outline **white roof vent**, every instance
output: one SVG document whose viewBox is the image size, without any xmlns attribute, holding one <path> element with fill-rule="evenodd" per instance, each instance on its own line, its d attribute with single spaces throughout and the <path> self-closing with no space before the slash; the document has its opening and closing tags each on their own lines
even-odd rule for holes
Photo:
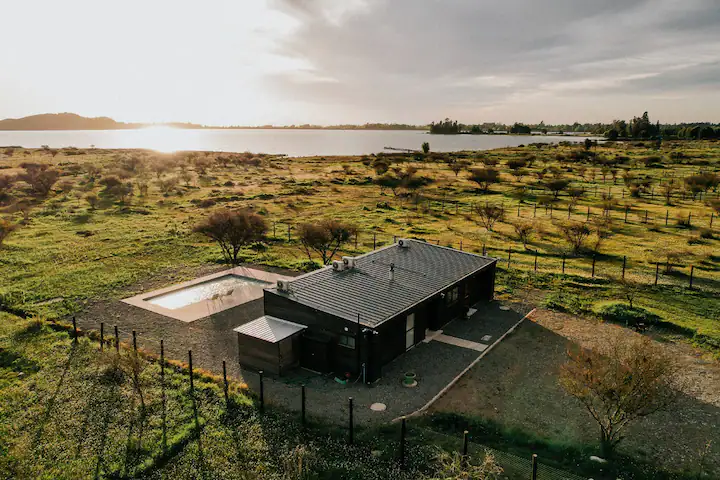
<svg viewBox="0 0 720 480">
<path fill-rule="evenodd" d="M 284 279 L 278 279 L 277 282 L 277 288 L 279 291 L 288 292 L 290 291 L 290 280 Z"/>
<path fill-rule="evenodd" d="M 345 264 L 343 261 L 339 260 L 334 260 L 332 263 L 332 267 L 334 271 L 339 272 L 344 270 L 345 268 Z"/>
<path fill-rule="evenodd" d="M 342 256 L 342 261 L 345 266 L 345 268 L 350 269 L 354 268 L 355 264 L 355 257 L 345 256 L 343 258 Z"/>
<path fill-rule="evenodd" d="M 399 239 L 397 243 L 399 247 L 404 248 L 408 248 L 410 245 L 410 243 L 408 239 Z"/>
</svg>

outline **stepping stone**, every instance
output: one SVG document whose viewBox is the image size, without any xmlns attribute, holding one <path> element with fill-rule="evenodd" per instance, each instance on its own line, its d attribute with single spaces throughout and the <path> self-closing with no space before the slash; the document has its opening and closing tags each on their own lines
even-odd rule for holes
<svg viewBox="0 0 720 480">
<path fill-rule="evenodd" d="M 370 407 L 371 410 L 377 412 L 381 412 L 386 410 L 386 405 L 383 403 L 373 403 Z"/>
</svg>

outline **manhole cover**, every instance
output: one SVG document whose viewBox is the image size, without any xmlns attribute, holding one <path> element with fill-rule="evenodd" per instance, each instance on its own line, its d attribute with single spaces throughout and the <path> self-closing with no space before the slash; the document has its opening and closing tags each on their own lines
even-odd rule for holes
<svg viewBox="0 0 720 480">
<path fill-rule="evenodd" d="M 386 410 L 386 405 L 382 403 L 373 403 L 370 407 L 370 408 L 372 411 L 381 412 Z"/>
<path fill-rule="evenodd" d="M 511 307 L 503 305 L 499 307 L 499 309 L 505 311 L 509 311 Z"/>
</svg>

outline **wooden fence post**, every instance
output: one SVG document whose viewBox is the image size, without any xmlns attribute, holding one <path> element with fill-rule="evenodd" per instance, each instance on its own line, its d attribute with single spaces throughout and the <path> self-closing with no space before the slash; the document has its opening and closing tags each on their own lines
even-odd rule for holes
<svg viewBox="0 0 720 480">
<path fill-rule="evenodd" d="M 469 432 L 465 429 L 463 436 L 463 454 L 464 459 L 466 459 L 468 455 L 468 448 Z"/>
<path fill-rule="evenodd" d="M 261 370 L 257 373 L 259 373 L 259 387 L 260 393 L 259 391 L 260 409 L 262 411 L 264 411 L 264 385 L 263 370 Z"/>
<path fill-rule="evenodd" d="M 510 269 L 511 253 L 511 247 L 508 247 L 508 267 L 506 268 Z"/>
<path fill-rule="evenodd" d="M 377 249 L 376 248 L 376 232 L 373 232 L 373 250 Z"/>
<path fill-rule="evenodd" d="M 78 339 L 78 334 L 77 330 L 76 317 L 74 316 L 72 317 L 73 333 L 73 343 L 77 343 Z"/>
<path fill-rule="evenodd" d="M 665 224 L 666 227 L 668 224 L 669 213 L 669 209 L 666 209 Z"/>
<path fill-rule="evenodd" d="M 586 222 L 587 221 L 589 221 L 590 215 L 590 208 L 588 205 L 587 210 Z"/>
<path fill-rule="evenodd" d="M 629 208 L 628 206 L 625 207 L 624 218 L 624 223 L 627 223 L 628 214 Z"/>
<path fill-rule="evenodd" d="M 222 361 L 223 371 L 223 378 L 224 394 L 226 405 L 227 406 L 229 406 L 229 389 L 227 377 L 226 362 L 225 360 Z"/>
<path fill-rule="evenodd" d="M 353 398 L 349 396 L 348 400 L 349 404 L 349 420 L 348 418 L 349 424 L 349 434 L 348 441 L 350 445 L 352 445 L 354 440 L 354 433 L 353 402 Z"/>
<path fill-rule="evenodd" d="M 533 454 L 532 457 L 532 480 L 537 480 L 537 454 Z"/>
<path fill-rule="evenodd" d="M 538 264 L 538 253 L 537 249 L 535 249 L 534 262 L 534 271 L 537 272 Z"/>
<path fill-rule="evenodd" d="M 694 265 L 691 265 L 689 283 L 689 288 L 692 289 L 693 287 L 694 268 Z"/>
<path fill-rule="evenodd" d="M 134 330 L 132 331 L 133 349 L 136 354 L 137 352 L 137 342 L 136 331 Z"/>
<path fill-rule="evenodd" d="M 190 349 L 188 352 L 189 367 L 189 371 L 190 387 L 191 392 L 194 392 L 194 386 L 193 371 L 192 352 Z"/>
<path fill-rule="evenodd" d="M 659 269 L 659 262 L 656 262 L 656 266 L 655 279 L 654 285 L 656 286 L 658 285 Z"/>
<path fill-rule="evenodd" d="M 593 254 L 592 259 L 592 270 L 591 277 L 594 278 L 595 276 L 595 272 L 596 258 L 595 254 Z"/>
<path fill-rule="evenodd" d="M 562 274 L 565 274 L 566 256 L 565 252 L 564 254 L 563 252 L 562 259 Z"/>
<path fill-rule="evenodd" d="M 119 353 L 120 344 L 119 339 L 119 333 L 117 325 L 114 326 L 115 344 L 116 352 Z"/>
<path fill-rule="evenodd" d="M 403 416 L 401 420 L 401 427 L 400 450 L 400 468 L 404 470 L 405 464 L 405 455 L 406 423 L 406 417 Z"/>
<path fill-rule="evenodd" d="M 291 240 L 291 226 L 292 225 L 288 224 L 288 228 L 287 233 L 288 236 L 287 241 L 290 242 Z"/>
<path fill-rule="evenodd" d="M 100 351 L 102 352 L 104 349 L 104 322 L 101 322 L 100 327 Z"/>
<path fill-rule="evenodd" d="M 486 245 L 487 244 L 483 243 L 482 251 L 482 255 L 485 256 L 486 256 Z"/>
<path fill-rule="evenodd" d="M 622 278 L 623 280 L 625 279 L 626 261 L 627 256 L 623 256 L 622 274 Z"/>
<path fill-rule="evenodd" d="M 306 388 L 305 384 L 301 384 L 301 421 L 302 425 L 306 425 Z"/>
<path fill-rule="evenodd" d="M 273 239 L 277 238 L 276 237 L 276 222 L 273 222 Z"/>
</svg>

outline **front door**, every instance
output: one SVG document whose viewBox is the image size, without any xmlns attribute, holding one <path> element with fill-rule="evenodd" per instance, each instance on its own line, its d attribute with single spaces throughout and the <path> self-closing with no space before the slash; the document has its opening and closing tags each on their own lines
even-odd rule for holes
<svg viewBox="0 0 720 480">
<path fill-rule="evenodd" d="M 410 313 L 406 318 L 406 350 L 410 349 L 415 343 L 415 313 Z"/>
</svg>

